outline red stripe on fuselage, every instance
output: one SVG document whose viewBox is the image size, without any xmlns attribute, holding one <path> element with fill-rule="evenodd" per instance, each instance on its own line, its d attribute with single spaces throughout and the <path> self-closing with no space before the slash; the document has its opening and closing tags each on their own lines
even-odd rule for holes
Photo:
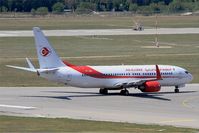
<svg viewBox="0 0 199 133">
<path fill-rule="evenodd" d="M 77 66 L 69 63 L 65 61 L 64 60 L 64 64 L 65 64 L 69 67 L 79 72 L 88 76 L 90 76 L 96 78 L 106 78 L 106 75 L 103 74 L 90 67 L 86 66 Z"/>
<path fill-rule="evenodd" d="M 69 63 L 65 61 L 63 61 L 65 65 L 66 65 L 71 68 L 81 73 L 82 74 L 95 78 L 105 78 L 109 79 L 114 78 L 156 78 L 156 76 L 127 76 L 129 75 L 125 76 L 110 75 L 106 75 L 88 66 L 77 66 Z M 177 78 L 179 77 L 173 76 L 161 76 L 164 78 Z"/>
</svg>

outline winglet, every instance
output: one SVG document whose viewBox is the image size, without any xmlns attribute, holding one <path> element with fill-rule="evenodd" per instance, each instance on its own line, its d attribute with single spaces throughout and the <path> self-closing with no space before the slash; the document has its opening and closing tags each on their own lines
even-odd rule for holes
<svg viewBox="0 0 199 133">
<path fill-rule="evenodd" d="M 27 57 L 26 60 L 28 64 L 29 68 L 34 69 L 35 69 L 35 68 L 32 63 Z"/>
<path fill-rule="evenodd" d="M 159 67 L 158 66 L 157 64 L 156 66 L 156 75 L 157 75 L 156 79 L 158 80 L 162 80 L 162 78 Z"/>
</svg>

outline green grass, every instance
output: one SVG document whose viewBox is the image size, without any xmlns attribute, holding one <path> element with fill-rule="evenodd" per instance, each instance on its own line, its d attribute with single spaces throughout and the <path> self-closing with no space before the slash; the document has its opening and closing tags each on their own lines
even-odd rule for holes
<svg viewBox="0 0 199 133">
<path fill-rule="evenodd" d="M 199 131 L 199 130 L 195 129 L 183 128 L 168 126 L 148 125 L 136 124 L 124 123 L 96 121 L 81 120 L 77 120 L 64 118 L 40 118 L 20 117 L 0 116 L 0 132 L 93 132 L 125 132 L 146 133 L 154 133 L 158 132 L 167 133 L 195 133 Z"/>
<path fill-rule="evenodd" d="M 135 25 L 134 24 L 133 20 L 140 21 L 144 26 L 145 27 L 155 27 L 155 16 L 122 16 L 124 17 L 118 16 L 65 16 L 67 17 L 61 16 L 63 17 L 35 18 L 4 18 L 0 19 L 0 30 L 31 30 L 32 28 L 33 27 L 38 26 L 43 28 L 41 29 L 93 29 L 112 28 L 130 28 Z M 182 27 L 199 27 L 199 16 L 159 16 L 158 19 L 158 27 L 173 27 L 177 28 Z"/>
<path fill-rule="evenodd" d="M 149 46 L 153 45 L 154 36 L 150 35 L 144 36 L 107 36 L 85 37 L 50 37 L 49 39 L 55 48 L 57 52 L 63 59 L 67 60 L 72 63 L 79 65 L 112 65 L 129 64 L 133 65 L 142 64 L 163 64 L 176 65 L 185 68 L 193 74 L 194 78 L 193 83 L 199 83 L 199 39 L 198 35 L 160 35 L 159 38 L 160 42 L 160 46 L 169 46 L 172 48 L 143 48 L 143 46 Z M 34 44 L 34 41 L 32 37 L 19 37 L 13 38 L 0 38 L 0 86 L 62 86 L 62 84 L 52 83 L 41 78 L 39 78 L 34 74 L 5 67 L 6 64 L 13 65 L 26 66 L 25 57 L 29 57 L 33 59 L 33 63 L 38 66 L 36 58 L 36 52 Z M 80 57 L 82 56 L 103 56 L 96 58 L 65 58 L 68 57 Z"/>
</svg>

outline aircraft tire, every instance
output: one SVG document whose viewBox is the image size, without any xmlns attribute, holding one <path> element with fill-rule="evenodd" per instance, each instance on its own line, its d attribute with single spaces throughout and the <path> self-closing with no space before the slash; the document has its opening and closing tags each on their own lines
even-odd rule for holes
<svg viewBox="0 0 199 133">
<path fill-rule="evenodd" d="M 120 94 L 125 96 L 129 95 L 129 91 L 127 90 L 122 90 L 121 89 Z"/>
<path fill-rule="evenodd" d="M 108 89 L 102 88 L 100 88 L 99 93 L 102 94 L 108 94 Z"/>
<path fill-rule="evenodd" d="M 177 88 L 173 91 L 175 91 L 175 93 L 179 93 L 179 89 Z"/>
</svg>

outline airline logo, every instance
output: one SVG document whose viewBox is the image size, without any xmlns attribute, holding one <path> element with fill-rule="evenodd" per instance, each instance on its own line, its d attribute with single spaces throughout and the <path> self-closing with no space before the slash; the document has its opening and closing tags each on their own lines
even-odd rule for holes
<svg viewBox="0 0 199 133">
<path fill-rule="evenodd" d="M 47 47 L 43 47 L 40 51 L 41 55 L 45 57 L 49 55 L 51 52 Z"/>
</svg>

